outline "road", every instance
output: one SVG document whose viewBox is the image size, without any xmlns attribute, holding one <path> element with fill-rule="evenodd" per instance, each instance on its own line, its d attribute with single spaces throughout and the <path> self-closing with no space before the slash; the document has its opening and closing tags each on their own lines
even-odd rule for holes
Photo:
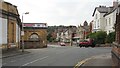
<svg viewBox="0 0 120 68">
<path fill-rule="evenodd" d="M 1 61 L 3 61 L 2 65 L 3 63 L 3 66 L 19 66 L 17 67 L 26 66 L 74 66 L 79 62 L 83 60 L 92 56 L 94 56 L 102 54 L 109 53 L 111 52 L 111 48 L 109 47 L 100 47 L 90 48 L 92 47 L 86 48 L 81 48 L 73 46 L 57 46 L 59 47 L 55 46 L 57 47 L 51 46 L 47 47 L 49 48 L 37 49 L 29 49 L 25 50 L 31 52 L 32 53 L 21 55 L 15 56 L 13 57 L 5 58 Z"/>
</svg>

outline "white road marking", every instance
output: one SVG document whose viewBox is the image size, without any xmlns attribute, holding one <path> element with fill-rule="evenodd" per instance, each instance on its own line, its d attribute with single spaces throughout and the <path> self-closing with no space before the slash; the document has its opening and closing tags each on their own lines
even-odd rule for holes
<svg viewBox="0 0 120 68">
<path fill-rule="evenodd" d="M 42 60 L 48 57 L 47 55 L 46 57 L 40 58 L 30 62 L 23 65 L 21 66 L 26 66 L 37 61 Z"/>
</svg>

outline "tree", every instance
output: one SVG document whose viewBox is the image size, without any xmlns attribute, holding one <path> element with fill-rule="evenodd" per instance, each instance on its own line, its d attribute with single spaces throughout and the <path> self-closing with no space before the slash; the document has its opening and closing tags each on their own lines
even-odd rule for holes
<svg viewBox="0 0 120 68">
<path fill-rule="evenodd" d="M 97 33 L 93 32 L 95 33 L 91 33 L 87 35 L 87 38 L 90 38 L 95 39 L 96 35 L 95 34 Z"/>
<path fill-rule="evenodd" d="M 93 39 L 94 39 L 95 44 L 104 44 L 105 42 L 105 38 L 106 40 L 107 33 L 103 31 L 99 31 L 97 32 L 91 33 L 86 37 Z"/>
<path fill-rule="evenodd" d="M 96 39 L 98 44 L 104 44 L 105 42 L 105 38 L 106 40 L 107 33 L 103 31 L 100 31 L 96 32 L 97 39 L 96 37 Z"/>
<path fill-rule="evenodd" d="M 108 34 L 106 38 L 106 43 L 113 43 L 111 42 L 115 41 L 115 32 L 112 32 Z"/>
<path fill-rule="evenodd" d="M 47 36 L 47 40 L 50 42 L 52 42 L 52 35 L 49 33 Z"/>
</svg>

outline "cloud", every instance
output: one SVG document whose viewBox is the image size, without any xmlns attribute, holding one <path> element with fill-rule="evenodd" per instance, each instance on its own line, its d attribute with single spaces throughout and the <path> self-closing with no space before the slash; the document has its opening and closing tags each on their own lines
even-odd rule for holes
<svg viewBox="0 0 120 68">
<path fill-rule="evenodd" d="M 18 6 L 18 8 L 20 15 L 24 12 L 28 11 L 31 13 L 28 15 L 24 15 L 24 22 L 33 22 L 31 23 L 36 22 L 34 23 L 47 22 L 48 24 L 49 25 L 79 25 L 79 24 L 84 22 L 86 19 L 89 23 L 92 19 L 92 15 L 94 8 L 100 5 L 108 5 L 108 6 L 113 3 L 112 2 L 111 0 L 4 0 L 10 2 L 13 4 Z"/>
</svg>

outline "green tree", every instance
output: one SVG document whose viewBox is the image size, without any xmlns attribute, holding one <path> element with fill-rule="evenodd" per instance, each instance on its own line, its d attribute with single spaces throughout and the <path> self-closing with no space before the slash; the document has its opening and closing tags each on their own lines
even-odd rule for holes
<svg viewBox="0 0 120 68">
<path fill-rule="evenodd" d="M 111 42 L 115 41 L 115 32 L 112 32 L 108 34 L 106 38 L 106 43 L 113 43 Z"/>
<path fill-rule="evenodd" d="M 87 38 L 90 38 L 95 39 L 96 35 L 95 31 L 94 33 L 91 33 L 87 35 Z"/>
<path fill-rule="evenodd" d="M 97 32 L 91 33 L 86 37 L 94 39 L 95 44 L 104 44 L 105 42 L 105 38 L 106 40 L 107 33 L 103 31 L 99 31 Z"/>
<path fill-rule="evenodd" d="M 96 32 L 96 40 L 98 41 L 95 41 L 99 44 L 104 44 L 105 42 L 105 38 L 106 40 L 107 33 L 103 31 L 100 31 Z"/>
<path fill-rule="evenodd" d="M 50 42 L 52 42 L 52 35 L 49 33 L 47 36 L 47 40 Z"/>
</svg>

